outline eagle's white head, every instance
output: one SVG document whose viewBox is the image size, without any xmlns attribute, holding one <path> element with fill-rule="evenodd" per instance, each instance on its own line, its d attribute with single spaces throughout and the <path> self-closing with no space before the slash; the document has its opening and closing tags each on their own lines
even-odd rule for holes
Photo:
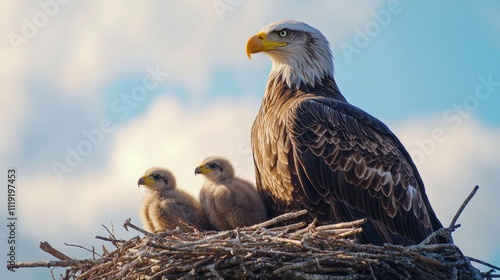
<svg viewBox="0 0 500 280">
<path fill-rule="evenodd" d="M 264 52 L 269 55 L 273 64 L 269 79 L 279 76 L 282 78 L 289 88 L 299 88 L 301 84 L 313 87 L 325 78 L 329 76 L 333 78 L 333 70 L 334 72 L 333 60 L 328 41 L 320 31 L 302 22 L 290 20 L 280 20 L 269 24 L 265 26 L 255 35 L 249 39 L 246 48 L 247 55 L 251 58 L 252 53 Z"/>
</svg>

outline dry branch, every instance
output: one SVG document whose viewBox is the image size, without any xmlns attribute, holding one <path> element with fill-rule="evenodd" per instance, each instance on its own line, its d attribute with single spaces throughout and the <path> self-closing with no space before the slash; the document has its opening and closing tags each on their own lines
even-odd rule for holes
<svg viewBox="0 0 500 280">
<path fill-rule="evenodd" d="M 46 242 L 40 242 L 40 249 L 41 249 L 46 252 L 59 259 L 60 260 L 71 260 L 71 258 L 64 254 L 52 247 L 49 243 L 45 241 Z"/>
<path fill-rule="evenodd" d="M 473 197 L 479 188 L 479 187 L 480 186 L 476 185 L 468 196 L 462 204 L 461 206 L 453 218 L 450 224 L 449 228 L 455 227 L 457 221 L 459 217 L 467 205 Z"/>
</svg>

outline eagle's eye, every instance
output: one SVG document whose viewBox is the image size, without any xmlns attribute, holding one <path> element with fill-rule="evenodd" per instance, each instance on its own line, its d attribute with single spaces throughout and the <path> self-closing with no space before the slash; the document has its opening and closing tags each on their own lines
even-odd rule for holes
<svg viewBox="0 0 500 280">
<path fill-rule="evenodd" d="M 160 175 L 156 174 L 152 176 L 154 180 L 158 181 L 159 180 L 162 178 Z"/>
<path fill-rule="evenodd" d="M 288 37 L 290 32 L 288 30 L 284 29 L 283 30 L 277 31 L 279 37 L 284 38 Z"/>
<path fill-rule="evenodd" d="M 208 165 L 210 169 L 214 169 L 218 166 L 216 164 L 212 163 Z"/>
</svg>

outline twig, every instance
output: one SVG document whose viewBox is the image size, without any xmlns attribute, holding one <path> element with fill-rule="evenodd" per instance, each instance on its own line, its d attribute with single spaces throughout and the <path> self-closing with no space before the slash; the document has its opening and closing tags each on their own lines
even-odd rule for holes
<svg viewBox="0 0 500 280">
<path fill-rule="evenodd" d="M 243 229 L 248 230 L 255 230 L 261 228 L 265 228 L 279 223 L 287 220 L 291 220 L 304 215 L 307 214 L 307 210 L 304 209 L 299 211 L 287 213 L 281 215 L 264 222 L 251 226 L 246 227 Z"/>
<path fill-rule="evenodd" d="M 494 265 L 478 259 L 471 257 L 468 256 L 468 258 L 472 261 L 486 266 L 494 269 L 500 271 L 500 267 Z"/>
<path fill-rule="evenodd" d="M 128 231 L 128 227 L 130 227 L 142 233 L 146 236 L 153 236 L 155 235 L 138 227 L 131 223 L 131 219 L 129 217 L 124 223 L 123 225 L 126 230 Z"/>
<path fill-rule="evenodd" d="M 361 228 L 357 228 L 346 232 L 342 232 L 336 235 L 339 236 L 334 238 L 346 238 L 350 236 L 362 233 L 362 229 Z"/>
<path fill-rule="evenodd" d="M 456 213 L 451 222 L 448 228 L 441 228 L 437 230 L 432 233 L 419 244 L 426 245 L 427 245 L 433 242 L 431 241 L 438 236 L 442 236 L 447 238 L 451 240 L 451 234 L 456 228 L 460 227 L 460 225 L 456 225 L 456 223 L 459 217 L 467 205 L 473 197 L 479 188 L 479 187 L 480 186 L 476 185 L 468 196 L 464 201 L 461 206 Z"/>
<path fill-rule="evenodd" d="M 354 220 L 354 221 L 338 223 L 329 225 L 325 225 L 316 227 L 317 230 L 321 230 L 338 229 L 352 228 L 355 227 L 360 226 L 367 222 L 367 218 L 363 218 L 363 219 Z"/>
<path fill-rule="evenodd" d="M 217 280 L 222 280 L 225 278 L 221 277 L 221 276 L 217 271 L 214 266 L 215 265 L 209 265 L 208 267 L 209 271 L 214 275 L 212 276 L 215 276 Z"/>
<path fill-rule="evenodd" d="M 302 245 L 301 241 L 287 238 L 274 237 L 270 237 L 271 240 L 277 241 L 283 243 L 293 244 L 297 246 L 303 247 L 303 243 Z"/>
<path fill-rule="evenodd" d="M 442 236 L 448 238 L 452 235 L 451 234 L 455 229 L 460 227 L 460 225 L 454 225 L 453 227 L 445 228 L 440 228 L 433 232 L 417 245 L 429 245 L 434 241 L 432 240 L 438 236 Z"/>
<path fill-rule="evenodd" d="M 124 240 L 111 238 L 100 236 L 95 236 L 96 239 L 98 239 L 110 242 L 113 244 L 116 243 L 123 243 L 127 241 Z"/>
<path fill-rule="evenodd" d="M 307 224 L 303 221 L 300 222 L 283 226 L 278 227 L 274 227 L 268 230 L 272 232 L 289 232 L 290 230 L 294 230 L 302 228 Z"/>
<path fill-rule="evenodd" d="M 466 206 L 475 194 L 479 188 L 479 187 L 480 186 L 476 185 L 468 196 L 462 204 L 461 206 L 453 218 L 449 226 L 449 228 L 450 228 L 454 227 L 459 217 L 465 208 Z"/>
<path fill-rule="evenodd" d="M 108 233 L 109 233 L 112 238 L 116 239 L 115 235 L 114 234 L 114 226 L 112 222 L 111 223 L 111 224 L 113 232 L 109 230 L 104 224 L 101 224 L 101 226 L 105 228 Z"/>
<path fill-rule="evenodd" d="M 115 242 L 117 241 L 113 241 L 111 239 L 117 240 L 115 239 L 117 239 L 114 234 L 114 226 L 112 221 L 111 220 L 111 224 L 112 230 L 111 231 L 103 224 L 100 225 L 105 228 L 106 231 L 110 234 L 110 238 L 112 238 L 108 241 L 111 241 L 112 244 L 117 248 L 118 248 L 117 244 Z"/>
<path fill-rule="evenodd" d="M 232 234 L 232 231 L 223 231 L 221 232 L 196 241 L 186 243 L 179 246 L 178 247 L 188 246 L 192 246 L 198 244 L 203 244 L 210 243 L 211 240 L 222 238 L 229 236 Z"/>
<path fill-rule="evenodd" d="M 51 246 L 48 242 L 44 241 L 45 242 L 40 242 L 40 243 L 39 247 L 44 251 L 59 259 L 60 260 L 73 260 L 70 257 L 57 250 Z"/>
<path fill-rule="evenodd" d="M 103 257 L 101 255 L 95 252 L 95 248 L 94 248 L 91 250 L 80 245 L 72 244 L 70 244 L 65 242 L 63 243 L 67 246 L 70 246 L 80 248 L 90 252 L 93 254 L 98 255 L 99 257 Z"/>
<path fill-rule="evenodd" d="M 12 269 L 24 267 L 31 267 L 29 268 L 38 267 L 66 267 L 85 262 L 89 262 L 89 260 L 61 260 L 59 261 L 46 261 L 24 262 L 17 262 L 14 264 L 8 264 L 7 267 L 9 269 L 13 268 Z"/>
</svg>

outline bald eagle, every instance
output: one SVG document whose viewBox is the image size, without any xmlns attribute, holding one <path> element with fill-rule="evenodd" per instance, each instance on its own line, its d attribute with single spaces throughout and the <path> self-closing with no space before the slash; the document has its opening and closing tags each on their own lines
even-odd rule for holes
<svg viewBox="0 0 500 280">
<path fill-rule="evenodd" d="M 269 23 L 249 40 L 246 46 L 247 55 L 264 52 L 271 58 L 272 66 L 260 110 L 253 124 L 251 135 L 257 187 L 266 202 L 270 216 L 275 216 L 286 212 L 304 209 L 309 211 L 308 222 L 316 218 L 320 224 L 325 224 L 350 221 L 366 217 L 368 221 L 363 227 L 359 242 L 381 245 L 385 243 L 407 245 L 419 243 L 442 226 L 431 206 L 421 177 L 409 154 L 399 140 L 384 123 L 362 110 L 350 104 L 341 93 L 333 77 L 334 68 L 332 56 L 327 39 L 317 30 L 302 22 L 286 20 Z M 436 237 L 433 242 L 450 242 L 446 238 Z"/>
</svg>

